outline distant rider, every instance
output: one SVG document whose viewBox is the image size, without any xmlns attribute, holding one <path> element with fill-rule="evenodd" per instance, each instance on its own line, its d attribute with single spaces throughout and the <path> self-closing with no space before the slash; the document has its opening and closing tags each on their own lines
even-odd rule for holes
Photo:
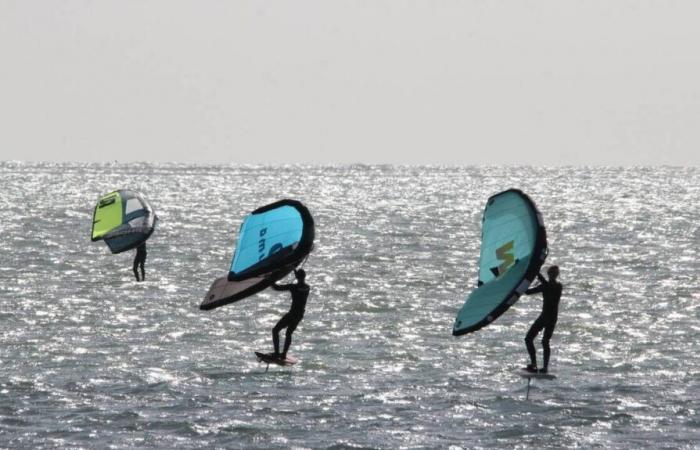
<svg viewBox="0 0 700 450">
<path fill-rule="evenodd" d="M 302 269 L 293 271 L 298 282 L 284 285 L 272 284 L 272 288 L 278 291 L 290 291 L 292 299 L 292 304 L 290 309 L 279 321 L 272 330 L 272 334 L 274 349 L 274 357 L 284 361 L 291 343 L 292 334 L 303 318 L 307 300 L 310 290 L 310 286 L 305 283 L 306 272 Z M 283 352 L 279 353 L 279 332 L 286 327 L 286 334 Z"/>
<path fill-rule="evenodd" d="M 539 332 L 544 329 L 542 341 L 543 353 L 543 367 L 538 371 L 541 373 L 547 373 L 550 356 L 550 341 L 556 325 L 558 316 L 558 309 L 563 287 L 557 280 L 559 273 L 559 266 L 553 265 L 547 271 L 549 278 L 549 282 L 538 272 L 537 277 L 540 282 L 538 286 L 527 290 L 525 294 L 530 295 L 541 292 L 543 296 L 543 303 L 542 312 L 532 325 L 525 338 L 526 347 L 530 357 L 531 364 L 527 365 L 526 370 L 530 372 L 537 372 L 536 353 L 533 341 Z"/>
<path fill-rule="evenodd" d="M 136 248 L 136 253 L 133 264 L 133 271 L 137 281 L 145 281 L 145 269 L 144 267 L 147 255 L 146 245 L 145 241 Z M 139 266 L 141 271 L 141 279 L 139 279 L 139 275 L 138 270 Z"/>
</svg>

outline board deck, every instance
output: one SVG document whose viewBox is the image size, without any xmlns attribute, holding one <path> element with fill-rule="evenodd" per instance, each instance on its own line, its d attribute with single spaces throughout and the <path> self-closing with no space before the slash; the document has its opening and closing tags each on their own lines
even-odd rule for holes
<svg viewBox="0 0 700 450">
<path fill-rule="evenodd" d="M 280 360 L 273 357 L 272 354 L 268 354 L 259 352 L 255 352 L 257 358 L 259 362 L 264 362 L 268 364 L 276 364 L 282 366 L 294 365 L 300 361 L 294 356 L 288 355 L 285 360 Z"/>
<path fill-rule="evenodd" d="M 538 373 L 530 372 L 524 369 L 518 369 L 514 372 L 523 378 L 530 379 L 538 379 L 551 380 L 556 379 L 556 376 L 550 373 Z"/>
</svg>

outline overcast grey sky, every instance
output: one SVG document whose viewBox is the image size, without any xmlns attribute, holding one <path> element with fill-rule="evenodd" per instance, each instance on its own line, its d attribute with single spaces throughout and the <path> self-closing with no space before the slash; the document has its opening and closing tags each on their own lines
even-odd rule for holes
<svg viewBox="0 0 700 450">
<path fill-rule="evenodd" d="M 159 161 L 269 163 L 602 164 L 700 164 L 700 1 L 541 0 L 320 1 L 56 1 L 0 0 L 0 160 Z"/>
</svg>

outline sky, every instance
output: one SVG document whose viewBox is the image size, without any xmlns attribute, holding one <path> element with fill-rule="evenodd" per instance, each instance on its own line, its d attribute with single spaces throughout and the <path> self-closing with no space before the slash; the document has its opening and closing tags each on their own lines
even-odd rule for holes
<svg viewBox="0 0 700 450">
<path fill-rule="evenodd" d="M 700 2 L 665 0 L 442 0 L 286 1 L 68 0 L 56 1 L 0 0 L 0 160 L 49 161 L 126 161 L 232 163 L 522 165 L 700 165 Z"/>
</svg>

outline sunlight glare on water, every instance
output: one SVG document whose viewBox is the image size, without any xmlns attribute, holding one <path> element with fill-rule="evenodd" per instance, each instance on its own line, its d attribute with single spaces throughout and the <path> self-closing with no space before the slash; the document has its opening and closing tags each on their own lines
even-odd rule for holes
<svg viewBox="0 0 700 450">
<path fill-rule="evenodd" d="M 700 367 L 700 289 L 697 249 L 700 242 L 700 172 L 693 168 L 474 168 L 355 166 L 334 167 L 200 166 L 169 164 L 44 164 L 0 163 L 2 179 L 0 237 L 0 446 L 31 448 L 288 448 L 364 447 L 379 448 L 646 447 L 695 447 L 699 441 Z M 453 318 L 476 281 L 481 215 L 487 197 L 512 186 L 529 193 L 543 213 L 550 244 L 549 263 L 560 264 L 565 288 L 553 344 L 552 370 L 559 378 L 551 382 L 533 382 L 530 401 L 525 401 L 525 383 L 512 372 L 527 362 L 523 338 L 542 305 L 539 297 L 523 298 L 494 324 L 469 336 L 451 337 Z M 265 367 L 256 361 L 252 351 L 270 351 L 270 329 L 290 305 L 288 295 L 271 291 L 210 312 L 197 309 L 211 281 L 227 272 L 241 219 L 253 209 L 281 198 L 298 198 L 310 208 L 317 224 L 315 249 L 306 265 L 311 291 L 306 316 L 295 335 L 291 352 L 302 361 L 293 368 Z M 113 256 L 102 242 L 89 242 L 93 207 L 100 195 L 125 186 L 145 194 L 161 219 L 149 243 L 146 283 L 134 283 L 131 271 L 133 252 Z"/>
</svg>

